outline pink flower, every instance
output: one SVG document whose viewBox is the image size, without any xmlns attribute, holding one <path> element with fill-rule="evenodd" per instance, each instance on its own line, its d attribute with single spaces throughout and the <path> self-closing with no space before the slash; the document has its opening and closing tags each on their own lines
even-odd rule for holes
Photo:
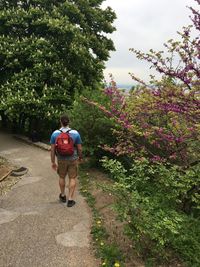
<svg viewBox="0 0 200 267">
<path fill-rule="evenodd" d="M 151 160 L 154 162 L 157 162 L 155 161 L 160 162 L 162 161 L 162 160 L 160 156 L 156 155 L 155 154 Z"/>
<path fill-rule="evenodd" d="M 177 158 L 177 157 L 176 153 L 172 153 L 174 154 L 171 154 L 169 158 L 172 159 L 172 160 Z"/>
</svg>

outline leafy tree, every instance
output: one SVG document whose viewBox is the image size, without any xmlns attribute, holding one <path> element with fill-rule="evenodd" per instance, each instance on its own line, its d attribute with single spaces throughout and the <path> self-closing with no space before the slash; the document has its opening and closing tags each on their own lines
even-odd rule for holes
<svg viewBox="0 0 200 267">
<path fill-rule="evenodd" d="M 109 7 L 104 10 L 100 7 L 103 0 L 42 0 L 28 0 L 24 1 L 16 0 L 2 0 L 0 4 L 0 104 L 0 114 L 4 121 L 7 117 L 22 129 L 28 121 L 29 126 L 33 120 L 37 125 L 40 119 L 52 120 L 63 110 L 72 103 L 73 98 L 76 91 L 81 91 L 84 87 L 95 88 L 102 79 L 103 75 L 104 62 L 109 58 L 109 51 L 114 50 L 113 42 L 104 34 L 114 32 L 112 23 L 115 18 L 115 14 Z"/>
</svg>

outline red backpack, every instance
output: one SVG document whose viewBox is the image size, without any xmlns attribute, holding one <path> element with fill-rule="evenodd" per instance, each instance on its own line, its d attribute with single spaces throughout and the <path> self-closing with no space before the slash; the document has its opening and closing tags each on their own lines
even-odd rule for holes
<svg viewBox="0 0 200 267">
<path fill-rule="evenodd" d="M 69 132 L 70 130 L 66 131 L 68 132 L 63 132 L 62 130 L 58 130 L 61 132 L 56 139 L 55 143 L 56 153 L 62 156 L 72 156 L 74 152 L 74 142 L 72 138 L 70 137 Z"/>
</svg>

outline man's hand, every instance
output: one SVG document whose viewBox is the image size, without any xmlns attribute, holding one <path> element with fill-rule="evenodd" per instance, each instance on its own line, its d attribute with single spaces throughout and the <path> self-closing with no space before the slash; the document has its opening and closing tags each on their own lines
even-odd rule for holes
<svg viewBox="0 0 200 267">
<path fill-rule="evenodd" d="M 81 144 L 77 144 L 77 146 L 78 158 L 79 156 L 78 161 L 79 165 L 81 163 L 83 163 L 82 149 L 82 145 Z"/>
<path fill-rule="evenodd" d="M 52 169 L 56 171 L 57 169 L 57 164 L 55 162 L 55 144 L 51 144 L 51 157 Z"/>
<path fill-rule="evenodd" d="M 78 158 L 78 162 L 79 164 L 83 163 L 83 158 L 81 157 Z"/>
<path fill-rule="evenodd" d="M 56 163 L 52 163 L 52 169 L 56 171 L 57 169 L 57 164 Z"/>
</svg>

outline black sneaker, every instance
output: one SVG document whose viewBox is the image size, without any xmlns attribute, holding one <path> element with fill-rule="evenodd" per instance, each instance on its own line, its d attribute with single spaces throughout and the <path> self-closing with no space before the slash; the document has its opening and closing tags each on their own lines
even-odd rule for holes
<svg viewBox="0 0 200 267">
<path fill-rule="evenodd" d="M 59 198 L 59 200 L 64 203 L 66 203 L 66 195 L 62 196 L 60 193 Z"/>
<path fill-rule="evenodd" d="M 75 205 L 77 203 L 73 200 L 68 200 L 67 207 L 71 207 Z"/>
</svg>

